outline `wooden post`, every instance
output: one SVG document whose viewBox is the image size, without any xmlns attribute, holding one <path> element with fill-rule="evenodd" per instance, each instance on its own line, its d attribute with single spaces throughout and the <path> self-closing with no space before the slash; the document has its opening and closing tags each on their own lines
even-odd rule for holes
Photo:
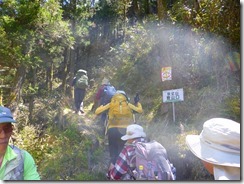
<svg viewBox="0 0 244 184">
<path fill-rule="evenodd" d="M 172 102 L 173 112 L 173 122 L 175 122 L 175 113 L 174 102 Z"/>
</svg>

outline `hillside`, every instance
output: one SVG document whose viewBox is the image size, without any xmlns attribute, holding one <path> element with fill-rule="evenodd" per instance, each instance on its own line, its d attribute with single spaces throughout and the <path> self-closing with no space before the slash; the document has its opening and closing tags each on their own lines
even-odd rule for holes
<svg viewBox="0 0 244 184">
<path fill-rule="evenodd" d="M 85 114 L 81 115 L 74 114 L 73 98 L 60 95 L 60 88 L 58 86 L 53 94 L 45 98 L 36 100 L 33 115 L 34 126 L 29 124 L 25 124 L 23 119 L 28 119 L 28 111 L 27 104 L 19 106 L 18 123 L 19 129 L 23 129 L 16 137 L 16 144 L 30 151 L 34 156 L 37 162 L 39 170 L 43 180 L 93 180 L 97 180 L 101 181 L 106 180 L 105 175 L 107 170 L 109 157 L 108 153 L 107 138 L 104 134 L 104 125 L 100 124 L 97 117 L 92 110 L 94 95 L 98 87 L 101 83 L 102 77 L 95 80 L 88 90 L 84 102 L 84 106 Z M 213 178 L 207 172 L 200 161 L 191 155 L 193 154 L 186 148 L 185 141 L 186 134 L 198 134 L 202 127 L 203 122 L 209 118 L 218 116 L 230 118 L 228 108 L 220 105 L 225 101 L 221 101 L 226 94 L 227 90 L 222 92 L 214 86 L 203 87 L 190 93 L 190 88 L 183 88 L 186 90 L 184 102 L 175 102 L 175 123 L 173 120 L 172 107 L 172 103 L 162 103 L 162 93 L 157 94 L 150 92 L 151 84 L 145 83 L 141 85 L 141 89 L 147 88 L 149 92 L 145 93 L 141 92 L 140 97 L 144 112 L 141 114 L 136 114 L 136 119 L 137 123 L 143 126 L 149 138 L 157 140 L 167 149 L 169 157 L 177 169 L 177 180 L 183 181 L 188 180 L 212 180 Z M 192 98 L 197 101 L 189 106 L 189 102 Z M 119 80 L 112 79 L 112 83 L 118 84 Z M 133 93 L 128 93 L 130 99 L 133 99 Z M 28 140 L 23 145 L 22 143 L 28 136 Z M 198 101 L 193 95 L 199 95 Z M 37 143 L 33 147 L 33 142 Z M 234 103 L 235 98 L 231 99 Z M 128 81 L 128 86 L 131 85 Z M 33 136 L 29 137 L 30 133 Z"/>
<path fill-rule="evenodd" d="M 209 44 L 210 39 L 206 37 L 204 43 L 202 38 L 196 35 L 194 39 L 199 43 L 186 42 L 182 43 L 179 39 L 186 41 L 189 37 L 184 34 L 177 34 L 173 40 L 163 38 L 159 43 L 154 43 L 152 37 L 145 36 L 143 40 L 139 37 L 129 41 L 131 50 L 123 50 L 123 45 L 117 47 L 109 53 L 103 55 L 108 64 L 98 70 L 87 71 L 90 81 L 90 87 L 87 92 L 84 102 L 85 114 L 80 116 L 73 113 L 74 106 L 72 88 L 67 85 L 71 92 L 64 93 L 61 80 L 54 81 L 52 92 L 48 93 L 39 88 L 35 101 L 28 100 L 24 95 L 23 100 L 17 107 L 15 113 L 18 119 L 20 133 L 17 137 L 16 144 L 30 151 L 37 161 L 43 180 L 105 180 L 108 155 L 103 125 L 99 124 L 97 118 L 91 110 L 95 93 L 104 77 L 109 78 L 112 84 L 118 89 L 124 90 L 132 101 L 136 93 L 140 93 L 140 101 L 144 110 L 143 114 L 136 114 L 136 122 L 143 126 L 148 136 L 162 143 L 167 150 L 170 158 L 178 170 L 177 180 L 208 180 L 212 179 L 203 167 L 200 161 L 192 156 L 185 144 L 185 136 L 190 133 L 198 134 L 202 127 L 203 122 L 213 117 L 223 117 L 233 119 L 240 123 L 240 69 L 232 71 L 227 63 L 223 64 L 224 46 L 216 50 L 215 43 Z M 174 103 L 175 114 L 173 114 L 173 103 L 163 103 L 163 90 L 184 89 L 184 101 Z M 162 81 L 160 75 L 162 64 L 160 58 L 164 61 L 163 66 L 172 66 L 172 80 Z M 166 27 L 157 35 L 160 36 L 163 32 L 172 35 Z M 140 54 L 133 58 L 132 52 L 140 49 Z M 130 45 L 130 43 L 145 43 L 144 48 L 137 44 Z M 211 50 L 209 52 L 198 54 L 203 49 Z M 162 46 L 164 50 L 159 52 L 158 48 Z M 195 62 L 197 57 L 202 63 Z M 172 60 L 165 60 L 169 55 Z M 191 49 L 183 50 L 186 46 Z M 216 37 L 216 43 L 220 41 Z M 32 141 L 36 142 L 34 147 Z M 26 138 L 28 141 L 23 144 Z M 196 48 L 197 43 L 200 48 Z M 186 56 L 185 52 L 190 52 Z M 30 139 L 29 134 L 33 135 Z M 173 50 L 171 45 L 175 46 Z"/>
</svg>

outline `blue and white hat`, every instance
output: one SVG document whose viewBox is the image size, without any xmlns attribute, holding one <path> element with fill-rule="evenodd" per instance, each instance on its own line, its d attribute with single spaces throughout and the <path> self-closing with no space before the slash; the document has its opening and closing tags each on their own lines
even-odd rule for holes
<svg viewBox="0 0 244 184">
<path fill-rule="evenodd" d="M 11 112 L 10 109 L 2 106 L 0 106 L 0 123 L 15 123 L 16 121 L 14 120 Z"/>
</svg>

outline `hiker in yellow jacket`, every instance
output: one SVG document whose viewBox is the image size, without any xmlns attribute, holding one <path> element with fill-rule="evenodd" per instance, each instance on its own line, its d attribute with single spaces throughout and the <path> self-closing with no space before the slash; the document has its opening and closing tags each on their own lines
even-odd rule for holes
<svg viewBox="0 0 244 184">
<path fill-rule="evenodd" d="M 121 136 L 125 135 L 126 133 L 126 129 L 128 125 L 135 123 L 134 112 L 141 113 L 143 112 L 142 106 L 140 102 L 139 101 L 135 101 L 135 105 L 129 103 L 128 99 L 125 92 L 120 90 L 117 90 L 114 96 L 112 97 L 111 102 L 104 106 L 102 105 L 97 108 L 95 112 L 96 116 L 97 115 L 107 110 L 108 110 L 108 121 L 106 126 L 105 135 L 108 134 L 109 149 L 111 161 L 114 164 L 125 143 L 125 141 L 121 140 Z"/>
</svg>

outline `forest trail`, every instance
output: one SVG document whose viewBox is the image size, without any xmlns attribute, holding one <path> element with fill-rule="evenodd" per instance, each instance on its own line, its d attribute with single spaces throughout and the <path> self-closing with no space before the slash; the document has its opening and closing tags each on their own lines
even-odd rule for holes
<svg viewBox="0 0 244 184">
<path fill-rule="evenodd" d="M 88 137 L 92 142 L 92 144 L 87 154 L 88 160 L 88 167 L 91 171 L 95 172 L 104 173 L 104 178 L 109 165 L 109 159 L 110 159 L 109 155 L 107 135 L 106 137 L 105 133 L 105 129 L 104 124 L 99 121 L 100 120 L 100 116 L 96 116 L 89 106 L 84 108 L 84 113 L 80 114 L 82 113 L 77 114 L 71 109 L 64 109 L 63 112 L 64 121 L 68 123 L 69 122 L 73 122 L 77 123 L 77 127 L 81 134 L 82 134 Z M 95 156 L 95 152 L 99 149 L 103 150 L 98 159 L 98 163 L 92 163 L 92 157 Z"/>
</svg>

